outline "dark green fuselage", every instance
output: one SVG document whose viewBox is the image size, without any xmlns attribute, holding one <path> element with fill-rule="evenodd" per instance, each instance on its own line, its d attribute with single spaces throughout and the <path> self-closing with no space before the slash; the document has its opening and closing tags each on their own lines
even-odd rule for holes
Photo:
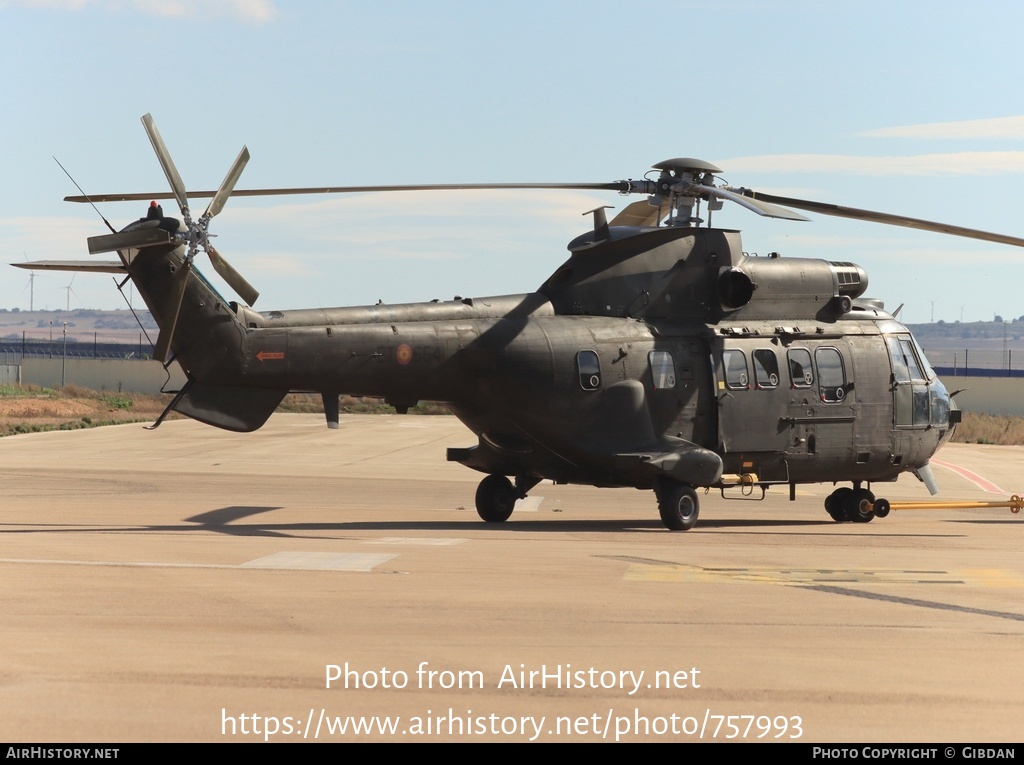
<svg viewBox="0 0 1024 765">
<path fill-rule="evenodd" d="M 874 301 L 861 299 L 867 276 L 853 264 L 743 255 L 738 232 L 711 229 L 614 227 L 582 236 L 570 244 L 571 257 L 535 293 L 440 302 L 259 313 L 223 300 L 196 271 L 189 278 L 172 347 L 191 384 L 174 408 L 210 424 L 241 431 L 259 428 L 287 392 L 379 396 L 401 410 L 421 400 L 444 401 L 479 438 L 477 446 L 449 451 L 449 458 L 484 472 L 604 486 L 650 488 L 664 478 L 696 486 L 718 486 L 724 474 L 756 475 L 760 483 L 894 480 L 902 471 L 924 465 L 951 430 L 949 398 L 907 331 Z M 151 247 L 126 254 L 129 272 L 161 327 L 168 323 L 168 285 L 184 254 L 182 248 Z"/>
</svg>

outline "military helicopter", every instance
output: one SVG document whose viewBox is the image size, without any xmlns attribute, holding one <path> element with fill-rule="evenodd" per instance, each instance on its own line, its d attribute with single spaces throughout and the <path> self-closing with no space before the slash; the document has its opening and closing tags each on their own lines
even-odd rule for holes
<svg viewBox="0 0 1024 765">
<path fill-rule="evenodd" d="M 596 183 L 488 184 L 233 190 L 249 156 L 244 147 L 217 191 L 187 192 L 150 114 L 143 123 L 172 192 L 66 197 L 79 202 L 155 200 L 147 217 L 88 240 L 89 253 L 117 252 L 118 261 L 17 263 L 23 267 L 116 272 L 133 281 L 161 329 L 154 354 L 165 366 L 177 360 L 188 378 L 153 428 L 172 410 L 225 430 L 248 432 L 260 428 L 289 391 L 321 393 L 328 427 L 338 428 L 340 394 L 380 397 L 402 414 L 421 400 L 444 401 L 477 437 L 477 444 L 448 450 L 447 459 L 484 473 L 475 495 L 476 509 L 486 523 L 504 522 L 539 481 L 654 490 L 663 525 L 672 530 L 690 530 L 699 518 L 698 488 L 749 493 L 778 486 L 819 483 L 845 484 L 828 495 L 824 509 L 838 522 L 865 522 L 888 514 L 889 504 L 870 489 L 912 470 L 933 495 L 938 490 L 928 460 L 951 435 L 961 415 L 910 332 L 878 300 L 865 297 L 868 275 L 855 263 L 744 254 L 739 232 L 703 225 L 701 206 L 710 215 L 728 200 L 762 216 L 807 221 L 791 208 L 1022 246 L 1024 239 L 916 219 L 716 185 L 717 166 L 684 157 L 657 163 L 644 179 Z M 209 226 L 230 196 L 452 189 L 585 189 L 644 195 L 608 221 L 604 206 L 594 209 L 592 229 L 568 243 L 569 258 L 532 293 L 407 304 L 258 312 L 251 307 L 259 294 L 210 244 Z M 201 249 L 244 304 L 223 298 L 193 263 Z M 155 199 L 176 199 L 182 218 L 164 217 Z M 188 198 L 212 198 L 203 215 L 194 219 Z"/>
</svg>

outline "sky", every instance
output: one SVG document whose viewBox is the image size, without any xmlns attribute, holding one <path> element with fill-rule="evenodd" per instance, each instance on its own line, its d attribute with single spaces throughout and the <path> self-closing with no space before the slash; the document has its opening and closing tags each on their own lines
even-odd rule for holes
<svg viewBox="0 0 1024 765">
<path fill-rule="evenodd" d="M 833 2 L 813 1 L 537 2 L 337 2 L 260 0 L 0 0 L 0 262 L 87 258 L 86 237 L 107 232 L 93 209 L 61 201 L 78 191 L 53 159 L 58 159 L 87 193 L 163 191 L 166 183 L 139 119 L 151 112 L 188 188 L 216 188 L 244 143 L 252 155 L 238 188 L 324 185 L 517 182 L 602 182 L 641 177 L 658 161 L 691 156 L 717 165 L 730 185 L 1024 236 L 1024 72 L 1018 52 L 1024 5 L 1016 2 Z M 218 250 L 261 292 L 257 310 L 405 302 L 533 291 L 567 258 L 566 243 L 591 227 L 588 209 L 637 201 L 611 192 L 545 191 L 464 191 L 231 200 L 212 224 Z M 1024 249 L 812 214 L 812 223 L 763 219 L 728 202 L 714 223 L 740 229 L 748 252 L 857 262 L 870 274 L 869 292 L 910 322 L 986 320 L 1024 316 Z M 35 308 L 125 308 L 109 275 L 42 273 L 34 282 Z M 29 273 L 12 267 L 0 281 L 0 308 L 30 307 Z M 144 214 L 145 203 L 103 203 L 100 210 L 117 228 Z"/>
</svg>

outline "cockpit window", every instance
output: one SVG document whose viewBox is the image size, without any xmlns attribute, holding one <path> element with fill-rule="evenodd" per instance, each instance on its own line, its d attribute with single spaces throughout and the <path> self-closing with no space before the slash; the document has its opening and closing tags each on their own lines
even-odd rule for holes
<svg viewBox="0 0 1024 765">
<path fill-rule="evenodd" d="M 936 374 L 927 359 L 923 350 L 915 338 L 911 335 L 911 341 L 921 363 L 922 369 L 925 375 L 926 379 L 931 380 L 936 378 Z"/>
<path fill-rule="evenodd" d="M 890 354 L 893 370 L 894 379 L 897 383 L 913 381 L 925 381 L 933 378 L 934 374 L 916 343 L 910 335 L 886 336 L 886 341 Z M 920 360 L 924 360 L 923 365 Z"/>
</svg>

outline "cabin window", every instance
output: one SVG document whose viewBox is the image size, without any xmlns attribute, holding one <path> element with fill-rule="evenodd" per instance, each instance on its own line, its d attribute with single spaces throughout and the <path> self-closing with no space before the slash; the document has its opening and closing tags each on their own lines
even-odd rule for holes
<svg viewBox="0 0 1024 765">
<path fill-rule="evenodd" d="M 815 360 L 817 365 L 819 380 L 819 391 L 821 400 L 825 402 L 834 403 L 843 401 L 846 394 L 846 381 L 845 372 L 841 355 L 836 348 L 820 348 L 815 351 Z"/>
<path fill-rule="evenodd" d="M 749 379 L 748 370 L 744 353 L 738 350 L 725 350 L 723 353 L 723 364 L 726 384 L 729 389 L 738 390 L 745 390 L 749 388 Z"/>
<path fill-rule="evenodd" d="M 792 386 L 795 388 L 808 388 L 814 385 L 814 375 L 812 366 L 810 352 L 806 349 L 798 348 L 788 350 L 788 357 Z"/>
<path fill-rule="evenodd" d="M 601 385 L 601 374 L 600 363 L 598 355 L 595 351 L 589 350 L 584 350 L 577 353 L 576 359 L 579 383 L 581 388 L 588 391 L 598 390 Z"/>
<path fill-rule="evenodd" d="M 777 357 L 772 349 L 758 349 L 753 352 L 753 359 L 756 387 L 760 389 L 772 389 L 777 387 L 779 383 L 779 371 Z"/>
<path fill-rule="evenodd" d="M 672 355 L 666 351 L 654 350 L 649 352 L 649 362 L 651 369 L 652 382 L 654 390 L 665 389 L 675 388 L 676 378 L 674 361 Z"/>
</svg>

